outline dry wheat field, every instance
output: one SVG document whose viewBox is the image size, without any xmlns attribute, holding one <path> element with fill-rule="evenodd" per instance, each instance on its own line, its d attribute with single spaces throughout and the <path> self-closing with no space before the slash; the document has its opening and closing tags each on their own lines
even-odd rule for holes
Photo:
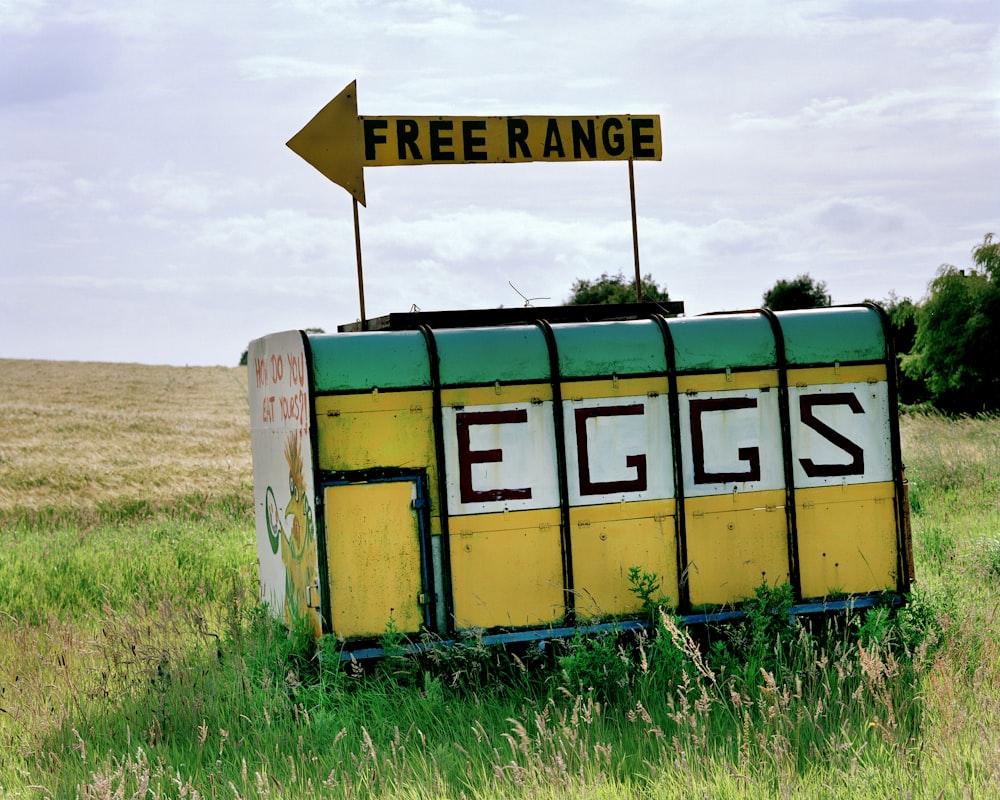
<svg viewBox="0 0 1000 800">
<path fill-rule="evenodd" d="M 161 504 L 183 495 L 245 492 L 252 484 L 245 369 L 218 367 L 163 367 L 142 365 L 0 359 L 0 384 L 6 388 L 0 398 L 0 510 L 57 508 L 82 510 L 132 499 Z"/>
</svg>

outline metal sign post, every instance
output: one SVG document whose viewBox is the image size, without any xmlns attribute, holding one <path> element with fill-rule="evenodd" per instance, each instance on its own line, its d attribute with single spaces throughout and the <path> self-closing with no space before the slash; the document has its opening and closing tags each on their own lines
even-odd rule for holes
<svg viewBox="0 0 1000 800">
<path fill-rule="evenodd" d="M 640 263 L 637 228 L 637 220 L 633 158 L 628 160 L 628 166 L 631 214 L 633 241 L 636 297 L 636 303 L 643 303 L 640 270 Z"/>
<path fill-rule="evenodd" d="M 360 308 L 360 326 L 361 330 L 366 330 L 366 317 L 363 278 L 362 256 L 361 247 L 358 202 L 357 198 L 352 198 L 353 202 L 353 214 L 358 281 Z"/>
</svg>

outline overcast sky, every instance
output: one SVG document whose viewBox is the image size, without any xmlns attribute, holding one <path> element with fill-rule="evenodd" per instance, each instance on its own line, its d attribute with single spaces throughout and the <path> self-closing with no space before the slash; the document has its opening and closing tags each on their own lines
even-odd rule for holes
<svg viewBox="0 0 1000 800">
<path fill-rule="evenodd" d="M 773 282 L 805 273 L 826 283 L 835 304 L 885 298 L 891 292 L 920 299 L 941 263 L 970 266 L 970 251 L 988 231 L 1000 232 L 1000 15 L 995 0 L 934 2 L 574 0 L 494 2 L 318 0 L 0 0 L 0 357 L 206 365 L 235 364 L 249 340 L 273 331 L 314 326 L 331 331 L 359 316 L 351 196 L 290 151 L 284 143 L 353 79 L 362 116 L 659 114 L 664 159 L 635 164 L 641 266 L 692 314 L 757 307 Z M 368 317 L 394 312 L 524 305 L 513 287 L 540 305 L 564 302 L 575 279 L 633 270 L 627 165 L 621 162 L 367 168 L 360 220 Z"/>
</svg>

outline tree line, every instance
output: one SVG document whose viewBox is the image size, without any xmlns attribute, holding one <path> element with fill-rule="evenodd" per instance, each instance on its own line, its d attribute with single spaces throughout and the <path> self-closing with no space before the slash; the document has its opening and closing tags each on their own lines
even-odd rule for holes
<svg viewBox="0 0 1000 800">
<path fill-rule="evenodd" d="M 920 302 L 891 293 L 887 299 L 877 302 L 888 315 L 898 366 L 897 372 L 900 402 L 907 405 L 926 404 L 949 413 L 976 413 L 1000 410 L 1000 239 L 990 232 L 972 250 L 972 268 L 965 269 L 943 264 L 929 284 L 926 296 Z M 781 279 L 763 294 L 761 306 L 777 311 L 825 307 L 833 304 L 825 283 L 803 274 L 791 279 Z M 583 304 L 635 302 L 635 284 L 624 276 L 603 274 L 595 280 L 575 280 L 567 304 Z M 649 302 L 670 300 L 668 292 L 648 274 L 641 279 L 642 298 Z"/>
</svg>

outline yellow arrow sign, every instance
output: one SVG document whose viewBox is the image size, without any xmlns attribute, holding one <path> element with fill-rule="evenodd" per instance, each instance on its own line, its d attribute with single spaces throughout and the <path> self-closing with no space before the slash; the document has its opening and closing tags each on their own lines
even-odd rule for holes
<svg viewBox="0 0 1000 800">
<path fill-rule="evenodd" d="M 331 180 L 349 191 L 362 205 L 366 204 L 363 173 L 365 166 L 399 166 L 433 164 L 510 163 L 534 161 L 569 162 L 604 160 L 661 160 L 662 151 L 659 115 L 454 117 L 428 116 L 394 117 L 358 116 L 356 81 L 348 85 L 289 141 L 287 146 Z"/>
</svg>

